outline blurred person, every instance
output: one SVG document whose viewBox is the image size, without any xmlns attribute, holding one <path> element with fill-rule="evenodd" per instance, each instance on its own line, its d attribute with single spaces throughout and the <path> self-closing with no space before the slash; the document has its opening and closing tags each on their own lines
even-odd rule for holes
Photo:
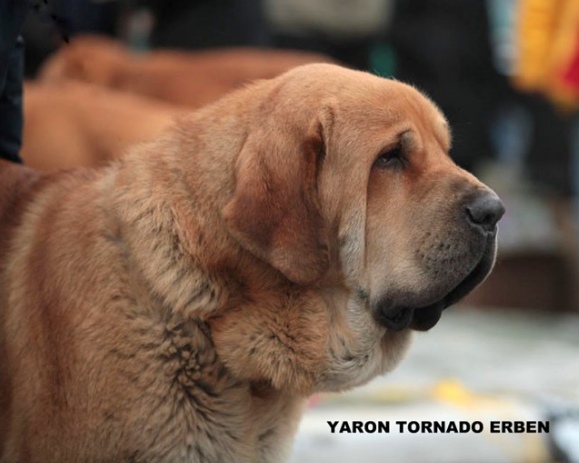
<svg viewBox="0 0 579 463">
<path fill-rule="evenodd" d="M 569 111 L 579 109 L 579 3 L 575 0 L 552 0 L 548 2 L 533 0 L 519 0 L 517 10 L 516 33 L 517 58 L 514 65 L 513 80 L 516 87 L 525 92 L 537 92 L 543 94 L 560 107 Z"/>
<path fill-rule="evenodd" d="M 21 34 L 28 10 L 45 11 L 49 20 L 53 22 L 58 32 L 64 40 L 68 40 L 68 26 L 63 18 L 52 10 L 48 4 L 47 0 L 0 0 L 0 157 L 18 163 L 23 163 L 19 153 L 22 143 L 23 117 L 22 110 L 22 99 L 24 72 L 24 41 Z"/>
<path fill-rule="evenodd" d="M 263 15 L 262 0 L 138 0 L 133 3 L 138 8 L 149 8 L 154 18 L 154 22 L 150 38 L 150 48 L 202 49 L 235 46 L 265 47 L 271 44 L 266 24 Z"/>
<path fill-rule="evenodd" d="M 62 27 L 66 29 L 66 36 L 73 36 L 83 33 L 102 34 L 110 36 L 115 35 L 124 6 L 127 2 L 115 0 L 36 0 L 35 9 L 38 13 L 27 15 L 23 26 L 22 35 L 26 43 L 25 58 L 25 78 L 34 78 L 43 61 L 59 47 L 64 42 Z M 32 0 L 21 0 L 25 3 Z"/>
<path fill-rule="evenodd" d="M 427 93 L 444 111 L 453 130 L 453 141 L 452 156 L 459 165 L 472 171 L 481 162 L 493 156 L 489 131 L 497 107 L 509 92 L 507 81 L 493 68 L 486 0 L 399 0 L 395 2 L 394 16 L 390 35 L 396 58 L 395 77 L 413 84 Z"/>
<path fill-rule="evenodd" d="M 280 48 L 304 49 L 326 54 L 352 68 L 366 70 L 370 68 L 372 63 L 371 54 L 376 41 L 385 37 L 392 14 L 392 0 L 353 0 L 346 2 L 339 0 L 320 0 L 313 2 L 309 0 L 264 0 L 265 13 L 275 45 Z"/>
<path fill-rule="evenodd" d="M 20 34 L 28 8 L 28 3 L 21 0 L 0 0 L 0 157 L 18 163 L 22 162 L 19 153 L 22 142 L 22 87 L 24 63 L 24 43 Z"/>
<path fill-rule="evenodd" d="M 108 0 L 37 0 L 44 6 L 41 10 L 55 10 L 67 24 L 73 35 L 96 34 L 119 38 L 136 50 L 145 51 L 151 48 L 200 49 L 236 46 L 259 47 L 271 45 L 261 6 L 261 0 L 221 0 L 217 2 L 210 0 L 132 0 L 128 1 Z M 57 28 L 50 22 L 33 15 L 26 23 L 24 33 L 31 46 L 27 53 L 27 76 L 33 77 L 42 63 L 60 44 Z M 46 1 L 50 1 L 50 9 L 43 5 Z"/>
<path fill-rule="evenodd" d="M 528 152 L 526 156 L 527 172 L 536 184 L 552 192 L 566 196 L 579 194 L 579 175 L 573 171 L 573 165 L 579 165 L 579 152 L 577 148 L 577 112 L 579 108 L 579 3 L 575 0 L 554 0 L 547 2 L 532 0 L 518 0 L 514 30 L 516 52 L 511 79 L 514 86 L 520 93 L 517 98 L 520 105 L 528 111 L 531 129 Z"/>
</svg>

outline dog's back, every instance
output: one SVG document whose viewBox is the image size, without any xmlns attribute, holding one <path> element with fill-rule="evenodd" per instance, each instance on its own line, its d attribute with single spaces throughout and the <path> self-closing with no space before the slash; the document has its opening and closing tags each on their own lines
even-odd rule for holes
<svg viewBox="0 0 579 463">
<path fill-rule="evenodd" d="M 6 256 L 11 238 L 16 226 L 21 220 L 25 205 L 33 194 L 35 187 L 38 183 L 39 175 L 33 170 L 14 163 L 0 160 L 0 326 L 4 325 L 2 321 L 7 309 L 6 295 L 3 290 L 5 286 L 1 276 L 5 274 L 4 268 L 7 264 Z M 6 418 L 10 412 L 9 407 L 11 399 L 11 391 L 8 374 L 0 374 L 0 417 Z M 5 335 L 0 331 L 0 371 L 6 372 Z M 5 440 L 8 423 L 7 419 L 0 419 L 0 456 L 3 452 L 2 444 Z"/>
</svg>

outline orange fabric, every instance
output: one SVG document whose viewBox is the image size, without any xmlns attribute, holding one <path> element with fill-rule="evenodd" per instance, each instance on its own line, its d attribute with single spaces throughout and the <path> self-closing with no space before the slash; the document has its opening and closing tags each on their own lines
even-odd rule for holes
<svg viewBox="0 0 579 463">
<path fill-rule="evenodd" d="M 516 43 L 518 54 L 513 80 L 515 84 L 520 90 L 541 92 L 558 105 L 567 109 L 579 108 L 579 2 L 575 0 L 519 0 L 518 20 L 516 26 Z"/>
</svg>

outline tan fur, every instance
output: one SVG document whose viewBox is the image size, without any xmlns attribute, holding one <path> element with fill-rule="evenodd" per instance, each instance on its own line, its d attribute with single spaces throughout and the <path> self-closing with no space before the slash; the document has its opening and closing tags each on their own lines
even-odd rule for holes
<svg viewBox="0 0 579 463">
<path fill-rule="evenodd" d="M 197 108 L 214 101 L 229 92 L 257 79 L 272 78 L 294 67 L 310 63 L 331 62 L 329 57 L 314 53 L 290 50 L 273 50 L 239 47 L 196 51 L 156 50 L 143 54 L 131 53 L 122 43 L 105 37 L 88 35 L 75 38 L 70 44 L 65 45 L 47 60 L 40 73 L 40 80 L 47 81 L 77 80 L 148 96 L 181 105 Z"/>
<path fill-rule="evenodd" d="M 102 166 L 123 155 L 130 145 L 156 138 L 172 123 L 175 117 L 187 111 L 183 108 L 137 95 L 126 94 L 94 85 L 71 81 L 55 85 L 41 85 L 29 82 L 25 85 L 24 96 L 24 131 L 21 155 L 26 165 L 43 170 L 87 166 Z"/>
<path fill-rule="evenodd" d="M 375 320 L 377 301 L 401 299 L 425 305 L 451 291 L 483 259 L 485 275 L 494 261 L 494 239 L 484 244 L 458 220 L 464 196 L 487 188 L 448 159 L 449 135 L 442 115 L 426 98 L 407 85 L 330 65 L 309 65 L 237 92 L 179 121 L 170 134 L 138 148 L 109 168 L 40 176 L 29 169 L 0 163 L 0 203 L 3 231 L 0 259 L 0 462 L 277 462 L 286 459 L 306 398 L 314 392 L 343 390 L 358 386 L 395 367 L 409 344 L 411 330 L 392 331 Z M 404 143 L 411 163 L 404 169 L 378 169 L 374 162 L 386 146 Z M 454 242 L 469 243 L 469 253 Z M 449 274 L 433 272 L 451 266 Z"/>
</svg>

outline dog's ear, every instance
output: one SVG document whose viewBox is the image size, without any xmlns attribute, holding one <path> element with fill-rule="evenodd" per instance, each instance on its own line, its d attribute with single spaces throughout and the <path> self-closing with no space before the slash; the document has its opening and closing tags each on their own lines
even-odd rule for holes
<svg viewBox="0 0 579 463">
<path fill-rule="evenodd" d="M 291 281 L 298 284 L 311 284 L 319 280 L 327 271 L 329 264 L 327 229 L 322 218 L 317 190 L 317 177 L 325 154 L 324 127 L 320 118 L 316 118 L 301 134 L 296 127 L 285 125 L 260 127 L 255 133 L 250 133 L 239 156 L 236 167 L 236 187 L 232 198 L 223 210 L 223 216 L 231 233 L 242 246 L 281 272 Z"/>
</svg>

